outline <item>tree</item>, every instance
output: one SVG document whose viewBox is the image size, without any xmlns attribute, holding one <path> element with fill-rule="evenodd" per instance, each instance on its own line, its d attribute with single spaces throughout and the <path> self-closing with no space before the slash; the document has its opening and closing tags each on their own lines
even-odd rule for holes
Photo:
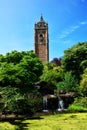
<svg viewBox="0 0 87 130">
<path fill-rule="evenodd" d="M 61 58 L 57 59 L 59 58 L 55 58 L 50 62 L 58 66 L 61 66 Z"/>
<path fill-rule="evenodd" d="M 71 72 L 69 72 L 65 73 L 65 75 L 63 81 L 57 83 L 57 88 L 60 92 L 61 90 L 67 92 L 73 92 L 71 91 L 77 92 L 78 90 L 78 83 L 74 76 L 73 76 Z"/>
<path fill-rule="evenodd" d="M 62 78 L 63 72 L 61 67 L 56 65 L 52 63 L 46 63 L 44 66 L 43 74 L 42 74 L 40 78 L 42 82 L 43 81 L 47 83 L 46 87 L 47 86 L 48 87 L 47 90 L 49 87 L 49 91 L 51 88 L 52 90 L 56 89 L 56 83 L 62 80 Z"/>
<path fill-rule="evenodd" d="M 19 100 L 24 99 L 24 96 L 20 93 L 18 88 L 12 88 L 11 86 L 7 86 L 7 87 L 2 88 L 4 87 L 0 87 L 1 96 L 1 100 L 3 104 L 2 111 L 9 110 L 12 112 L 16 112 L 17 111 L 19 107 L 17 103 L 18 101 Z"/>
<path fill-rule="evenodd" d="M 84 70 L 87 65 L 87 42 L 81 42 L 83 43 L 79 43 L 70 48 L 71 49 L 65 50 L 64 55 L 64 57 L 62 59 L 62 66 L 65 72 L 70 71 L 71 71 L 74 76 L 75 74 L 75 76 L 79 81 L 81 77 L 80 77 Z"/>
<path fill-rule="evenodd" d="M 37 89 L 38 88 L 34 88 L 33 84 L 39 80 L 41 73 L 42 75 L 43 69 L 43 65 L 41 61 L 39 59 L 34 53 L 33 51 L 26 51 L 28 52 L 22 51 L 23 52 L 12 51 L 11 53 L 7 53 L 5 56 L 1 55 L 0 56 L 0 90 L 0 94 L 3 108 L 2 106 L 3 111 L 4 110 L 9 110 L 12 112 L 17 112 L 18 110 L 22 110 L 22 112 L 31 114 L 32 113 L 36 112 L 36 111 L 41 109 L 42 96 L 38 97 L 37 98 L 38 94 L 33 92 L 35 91 L 36 93 Z M 30 97 L 29 96 L 32 91 L 33 96 L 32 98 Z M 35 106 L 38 104 L 38 107 Z"/>
<path fill-rule="evenodd" d="M 0 85 L 2 86 L 6 86 L 10 85 L 14 87 L 20 87 L 22 88 L 31 86 L 33 83 L 38 81 L 40 76 L 42 73 L 43 69 L 43 65 L 41 61 L 37 58 L 33 51 L 24 52 L 20 52 L 14 51 L 15 52 L 7 53 L 6 56 L 1 56 L 0 63 Z"/>
<path fill-rule="evenodd" d="M 83 95 L 83 96 L 87 96 L 87 68 L 86 68 L 82 76 L 82 78 L 80 84 L 80 89 Z"/>
<path fill-rule="evenodd" d="M 37 111 L 41 110 L 42 100 L 42 96 L 38 93 L 37 95 L 37 93 L 30 95 L 32 96 L 27 97 L 25 93 L 21 93 L 20 89 L 18 88 L 13 87 L 9 86 L 5 86 L 7 87 L 0 87 L 0 92 L 1 96 L 0 94 L 1 97 L 2 105 L 0 105 L 0 110 L 2 111 L 6 114 L 8 110 L 10 113 L 15 113 L 16 115 L 19 114 L 30 114 L 30 115 L 36 112 Z M 38 107 L 35 106 L 38 105 Z"/>
</svg>

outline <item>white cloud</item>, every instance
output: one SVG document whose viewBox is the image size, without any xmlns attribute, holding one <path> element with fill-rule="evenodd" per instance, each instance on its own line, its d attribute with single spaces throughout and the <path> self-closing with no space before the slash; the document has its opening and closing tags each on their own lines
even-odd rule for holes
<svg viewBox="0 0 87 130">
<path fill-rule="evenodd" d="M 83 21 L 79 23 L 82 25 L 86 25 L 87 23 L 87 21 Z"/>
<path fill-rule="evenodd" d="M 81 26 L 77 25 L 74 25 L 72 26 L 71 26 L 66 29 L 60 34 L 58 38 L 61 38 L 59 39 L 67 37 L 69 35 Z"/>
<path fill-rule="evenodd" d="M 83 25 L 86 25 L 87 23 L 87 21 L 83 21 L 81 22 L 76 25 L 72 25 L 68 27 L 64 30 L 63 30 L 59 36 L 58 35 L 58 39 L 62 39 L 65 38 L 75 31 Z"/>
</svg>

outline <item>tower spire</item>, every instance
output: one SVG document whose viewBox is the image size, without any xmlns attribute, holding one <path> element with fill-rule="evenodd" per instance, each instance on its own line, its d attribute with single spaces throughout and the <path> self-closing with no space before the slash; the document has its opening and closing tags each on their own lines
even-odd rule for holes
<svg viewBox="0 0 87 130">
<path fill-rule="evenodd" d="M 44 22 L 43 17 L 41 13 L 40 22 L 43 22 L 43 20 Z"/>
</svg>

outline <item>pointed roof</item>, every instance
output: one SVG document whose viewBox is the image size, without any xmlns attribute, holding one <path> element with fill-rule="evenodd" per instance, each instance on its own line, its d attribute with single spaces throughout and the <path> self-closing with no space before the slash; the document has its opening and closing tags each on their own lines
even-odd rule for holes
<svg viewBox="0 0 87 130">
<path fill-rule="evenodd" d="M 36 29 L 42 29 L 45 28 L 43 29 L 48 28 L 48 24 L 44 21 L 43 16 L 41 14 L 39 22 L 36 23 L 35 26 Z"/>
<path fill-rule="evenodd" d="M 41 14 L 40 21 L 40 22 L 44 22 L 43 17 Z"/>
</svg>

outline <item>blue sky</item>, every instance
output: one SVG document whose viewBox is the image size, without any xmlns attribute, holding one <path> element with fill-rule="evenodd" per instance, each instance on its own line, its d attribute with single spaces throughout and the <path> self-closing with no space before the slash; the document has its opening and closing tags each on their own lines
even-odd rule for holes
<svg viewBox="0 0 87 130">
<path fill-rule="evenodd" d="M 56 57 L 58 58 L 64 55 L 64 50 L 65 50 L 71 47 L 75 44 L 79 42 L 87 41 L 87 0 L 39 0 L 0 0 L 0 54 L 5 54 L 13 50 L 21 51 L 34 50 L 34 24 L 39 21 L 41 14 L 43 15 L 44 20 L 48 23 L 49 29 L 49 55 L 50 60 L 51 60 Z"/>
</svg>

